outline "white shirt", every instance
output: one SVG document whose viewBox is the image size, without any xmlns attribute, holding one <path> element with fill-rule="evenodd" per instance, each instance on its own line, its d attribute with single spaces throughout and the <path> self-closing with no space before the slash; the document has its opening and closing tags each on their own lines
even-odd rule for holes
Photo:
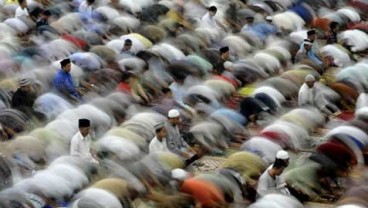
<svg viewBox="0 0 368 208">
<path fill-rule="evenodd" d="M 17 18 L 23 16 L 29 16 L 29 14 L 27 8 L 22 9 L 20 6 L 16 9 L 15 14 L 15 18 Z"/>
<path fill-rule="evenodd" d="M 86 17 L 90 17 L 92 16 L 92 12 L 93 10 L 92 5 L 88 5 L 87 2 L 88 1 L 84 1 L 80 4 L 79 8 L 79 12 L 82 14 L 88 16 Z"/>
<path fill-rule="evenodd" d="M 290 195 L 290 194 L 289 190 L 284 186 L 287 186 L 282 173 L 280 176 L 276 176 L 275 179 L 271 177 L 268 171 L 272 168 L 272 165 L 268 167 L 268 168 L 260 177 L 258 183 L 257 189 L 257 193 L 259 197 L 262 197 L 270 193 L 280 193 L 288 195 Z"/>
<path fill-rule="evenodd" d="M 91 153 L 90 154 L 91 143 L 91 139 L 90 135 L 88 135 L 85 137 L 84 138 L 80 132 L 77 132 L 73 137 L 71 141 L 70 152 L 71 155 L 74 156 L 79 156 L 85 159 L 93 159 Z"/>
<path fill-rule="evenodd" d="M 151 141 L 149 145 L 149 153 L 151 154 L 157 152 L 170 152 L 170 151 L 167 146 L 167 143 L 165 138 L 162 139 L 162 141 L 159 141 L 156 136 L 151 140 Z"/>
<path fill-rule="evenodd" d="M 298 98 L 298 102 L 299 106 L 308 105 L 312 105 L 317 108 L 321 110 L 323 110 L 328 103 L 328 102 L 321 91 L 322 91 L 322 87 L 318 87 L 318 83 L 315 83 L 313 87 L 311 88 L 308 87 L 306 83 L 304 83 L 301 87 L 299 91 Z"/>
<path fill-rule="evenodd" d="M 208 11 L 201 19 L 203 23 L 204 23 L 209 27 L 211 27 L 215 29 L 218 29 L 218 26 L 216 21 L 214 17 L 212 15 L 211 17 Z"/>
</svg>

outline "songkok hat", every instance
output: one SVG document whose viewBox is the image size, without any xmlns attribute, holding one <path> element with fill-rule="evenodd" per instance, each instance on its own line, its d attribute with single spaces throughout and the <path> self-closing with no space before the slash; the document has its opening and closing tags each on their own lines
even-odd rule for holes
<svg viewBox="0 0 368 208">
<path fill-rule="evenodd" d="M 229 51 L 229 47 L 227 46 L 220 48 L 220 52 L 223 53 L 225 53 Z"/>
<path fill-rule="evenodd" d="M 79 127 L 90 127 L 90 120 L 86 119 L 79 119 Z"/>
<path fill-rule="evenodd" d="M 189 177 L 189 173 L 182 169 L 176 168 L 178 169 L 175 169 L 171 171 L 171 175 L 173 179 L 182 180 L 184 180 L 188 178 Z"/>
<path fill-rule="evenodd" d="M 307 33 L 308 36 L 316 34 L 316 32 L 313 28 L 311 31 L 310 29 Z"/>
<path fill-rule="evenodd" d="M 132 44 L 132 41 L 130 39 L 126 39 L 125 42 L 125 44 Z"/>
<path fill-rule="evenodd" d="M 175 118 L 180 116 L 180 114 L 178 110 L 177 109 L 173 109 L 169 111 L 168 114 L 168 118 Z"/>
<path fill-rule="evenodd" d="M 24 78 L 20 80 L 19 83 L 20 87 L 22 87 L 26 86 L 30 84 L 30 81 L 28 79 Z"/>
<path fill-rule="evenodd" d="M 305 82 L 308 82 L 315 81 L 315 77 L 312 75 L 310 74 L 305 77 Z"/>
<path fill-rule="evenodd" d="M 62 68 L 63 67 L 67 65 L 67 64 L 71 63 L 70 59 L 65 59 L 60 62 Z"/>
<path fill-rule="evenodd" d="M 283 150 L 279 150 L 276 155 L 276 159 L 279 159 L 284 160 L 289 159 L 289 155 L 288 152 L 287 152 Z"/>
</svg>

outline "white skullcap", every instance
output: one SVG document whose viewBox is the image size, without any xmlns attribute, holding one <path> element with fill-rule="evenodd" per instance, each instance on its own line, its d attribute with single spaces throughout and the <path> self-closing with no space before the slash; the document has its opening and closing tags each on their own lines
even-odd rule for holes
<svg viewBox="0 0 368 208">
<path fill-rule="evenodd" d="M 232 62 L 228 61 L 226 61 L 226 63 L 225 61 L 223 65 L 225 69 L 232 69 L 234 64 Z"/>
<path fill-rule="evenodd" d="M 309 74 L 305 77 L 305 82 L 314 81 L 315 81 L 315 77 L 313 75 Z"/>
<path fill-rule="evenodd" d="M 289 159 L 289 155 L 288 152 L 287 152 L 283 150 L 279 150 L 276 155 L 276 159 L 280 159 L 284 160 Z"/>
<path fill-rule="evenodd" d="M 169 111 L 168 114 L 168 118 L 175 118 L 180 116 L 180 114 L 178 110 L 177 109 L 173 109 Z"/>
<path fill-rule="evenodd" d="M 189 173 L 182 169 L 176 168 L 178 169 L 175 169 L 171 171 L 171 175 L 173 179 L 181 180 L 182 181 L 188 178 L 189 177 Z"/>
<path fill-rule="evenodd" d="M 266 16 L 266 18 L 265 19 L 269 21 L 272 21 L 273 19 L 273 17 L 271 16 Z"/>
</svg>

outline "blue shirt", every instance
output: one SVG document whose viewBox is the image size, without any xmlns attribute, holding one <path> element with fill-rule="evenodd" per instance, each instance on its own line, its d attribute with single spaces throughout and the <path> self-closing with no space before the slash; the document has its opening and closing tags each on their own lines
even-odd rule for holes
<svg viewBox="0 0 368 208">
<path fill-rule="evenodd" d="M 77 91 L 73 83 L 73 80 L 70 73 L 65 71 L 61 69 L 56 74 L 53 80 L 53 85 L 56 90 L 61 93 L 66 93 L 76 97 L 76 98 L 81 99 L 81 97 Z"/>
</svg>

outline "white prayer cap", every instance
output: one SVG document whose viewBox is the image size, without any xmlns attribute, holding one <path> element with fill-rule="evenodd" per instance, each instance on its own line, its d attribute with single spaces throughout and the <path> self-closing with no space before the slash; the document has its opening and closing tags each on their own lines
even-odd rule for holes
<svg viewBox="0 0 368 208">
<path fill-rule="evenodd" d="M 173 109 L 169 111 L 168 114 L 168 118 L 175 118 L 180 116 L 180 114 L 178 110 L 177 109 Z"/>
<path fill-rule="evenodd" d="M 272 21 L 273 19 L 273 17 L 271 16 L 266 16 L 266 18 L 265 19 L 269 21 Z"/>
<path fill-rule="evenodd" d="M 232 63 L 233 62 L 228 61 L 224 62 L 224 65 L 223 65 L 225 69 L 232 69 L 234 64 Z"/>
<path fill-rule="evenodd" d="M 315 77 L 312 75 L 310 74 L 305 77 L 305 82 L 308 82 L 315 81 Z"/>
<path fill-rule="evenodd" d="M 189 173 L 182 169 L 178 168 L 176 169 L 175 169 L 171 171 L 171 175 L 173 179 L 181 180 L 182 181 L 188 178 L 189 177 Z"/>
<path fill-rule="evenodd" d="M 289 155 L 288 152 L 287 152 L 283 150 L 279 150 L 276 155 L 276 159 L 280 159 L 284 160 L 289 159 Z"/>
</svg>

